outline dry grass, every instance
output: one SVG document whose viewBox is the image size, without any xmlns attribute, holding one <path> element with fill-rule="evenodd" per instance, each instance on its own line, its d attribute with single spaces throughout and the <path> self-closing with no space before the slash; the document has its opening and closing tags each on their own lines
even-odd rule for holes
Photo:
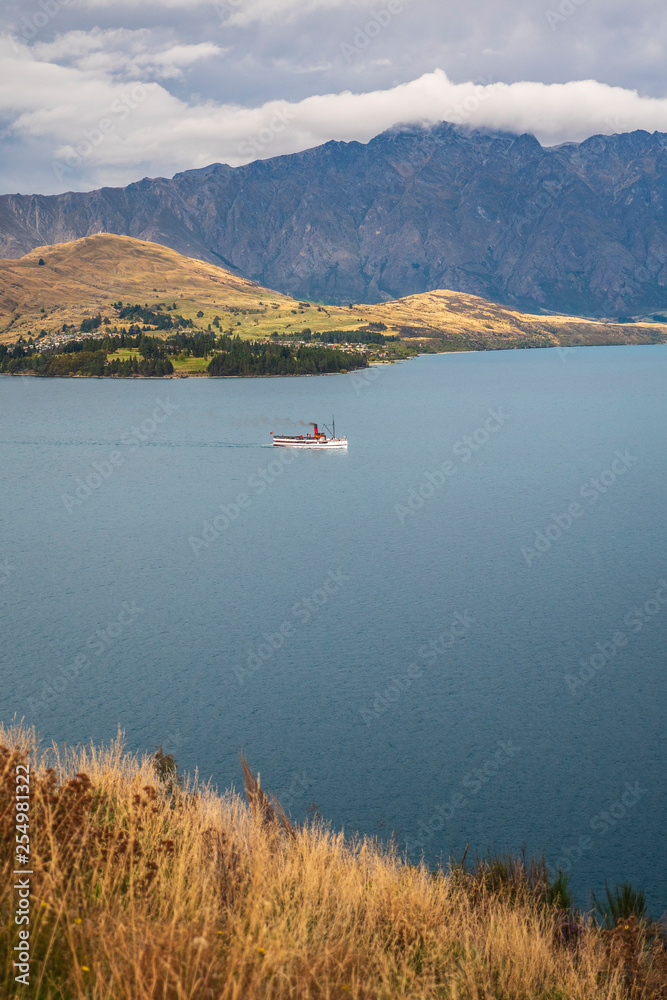
<svg viewBox="0 0 667 1000">
<path fill-rule="evenodd" d="M 291 297 L 265 288 L 225 268 L 187 257 L 161 245 L 114 234 L 99 234 L 69 242 L 37 248 L 19 259 L 0 259 L 0 342 L 10 343 L 31 332 L 36 336 L 43 328 L 49 333 L 59 332 L 63 324 L 79 326 L 83 318 L 97 314 L 117 325 L 117 313 L 110 304 L 119 299 L 126 303 L 176 305 L 178 313 L 204 329 L 219 315 L 222 332 L 232 331 L 246 337 L 267 338 L 274 330 L 290 332 L 309 326 L 313 331 L 343 327 L 358 328 L 357 314 L 347 309 L 330 307 L 319 313 L 316 306 L 304 309 Z"/>
<path fill-rule="evenodd" d="M 518 346 L 537 346 L 622 344 L 667 342 L 667 325 L 651 323 L 612 323 L 562 315 L 533 315 L 468 294 L 445 290 L 437 290 L 404 298 L 378 306 L 360 308 L 373 309 L 375 319 L 383 321 L 406 336 L 419 339 L 444 337 L 454 347 L 503 349 Z"/>
<path fill-rule="evenodd" d="M 221 332 L 232 332 L 251 339 L 268 339 L 274 332 L 281 336 L 297 334 L 306 327 L 316 334 L 331 330 L 358 330 L 361 324 L 384 322 L 388 335 L 397 334 L 416 348 L 443 351 L 534 346 L 667 342 L 667 326 L 658 324 L 612 324 L 572 317 L 530 315 L 465 293 L 441 290 L 415 295 L 378 305 L 328 306 L 298 302 L 291 297 L 265 288 L 224 268 L 180 254 L 164 246 L 124 236 L 103 233 L 65 243 L 37 248 L 19 259 L 0 259 L 0 342 L 13 343 L 20 336 L 59 332 L 64 324 L 79 326 L 83 318 L 99 314 L 115 325 L 119 317 L 110 304 L 116 300 L 153 306 L 176 303 L 177 312 L 204 330 L 218 315 Z"/>
<path fill-rule="evenodd" d="M 548 998 L 552 1000 L 619 1000 L 626 997 L 665 997 L 664 953 L 649 956 L 638 928 L 634 945 L 620 946 L 589 925 L 567 943 L 562 933 L 563 914 L 528 889 L 525 877 L 510 893 L 463 869 L 434 875 L 424 867 L 409 866 L 392 851 L 365 839 L 351 842 L 319 825 L 294 829 L 249 770 L 245 776 L 250 806 L 231 791 L 220 796 L 208 787 L 160 781 L 151 758 L 127 755 L 120 739 L 105 748 L 39 750 L 30 730 L 0 728 L 2 796 L 0 800 L 2 952 L 1 997 L 115 1000 L 249 1000 L 325 998 Z M 11 950 L 16 940 L 13 841 L 15 764 L 25 758 L 31 762 L 32 968 L 29 990 L 13 982 Z"/>
</svg>

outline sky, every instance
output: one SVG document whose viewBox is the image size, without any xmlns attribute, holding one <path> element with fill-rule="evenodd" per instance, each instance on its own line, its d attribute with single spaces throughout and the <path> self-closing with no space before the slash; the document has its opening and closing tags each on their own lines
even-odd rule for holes
<svg viewBox="0 0 667 1000">
<path fill-rule="evenodd" d="M 111 186 L 222 162 L 233 165 L 306 149 L 330 140 L 366 141 L 394 124 L 450 120 L 464 125 L 533 133 L 545 146 L 640 128 L 667 132 L 667 7 L 662 0 L 369 0 L 23 0 L 0 0 L 0 193 L 46 194 Z"/>
</svg>

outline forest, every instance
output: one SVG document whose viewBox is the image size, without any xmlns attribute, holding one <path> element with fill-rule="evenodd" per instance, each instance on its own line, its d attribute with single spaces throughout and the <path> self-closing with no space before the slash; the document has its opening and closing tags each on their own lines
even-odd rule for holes
<svg viewBox="0 0 667 1000">
<path fill-rule="evenodd" d="M 47 377 L 87 376 L 104 377 L 165 377 L 177 373 L 178 363 L 189 358 L 211 359 L 206 370 L 212 376 L 302 375 L 343 372 L 369 366 L 364 354 L 323 346 L 290 346 L 271 343 L 249 341 L 210 332 L 181 332 L 172 334 L 165 340 L 144 332 L 135 324 L 129 330 L 70 340 L 55 346 L 41 346 L 31 339 L 27 342 L 20 339 L 14 346 L 0 345 L 0 374 L 28 374 Z M 123 356 L 108 357 L 121 351 Z"/>
<path fill-rule="evenodd" d="M 209 375 L 222 376 L 296 375 L 333 373 L 368 367 L 368 362 L 364 355 L 358 352 L 350 352 L 328 347 L 301 346 L 296 349 L 292 346 L 261 342 L 244 341 L 237 337 L 233 338 L 223 336 L 218 338 L 215 353 L 207 368 Z"/>
</svg>

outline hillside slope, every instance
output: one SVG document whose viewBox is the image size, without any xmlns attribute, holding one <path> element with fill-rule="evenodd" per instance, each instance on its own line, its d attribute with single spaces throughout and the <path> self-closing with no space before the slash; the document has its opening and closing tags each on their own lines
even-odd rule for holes
<svg viewBox="0 0 667 1000">
<path fill-rule="evenodd" d="M 375 320 L 386 323 L 395 332 L 404 338 L 445 342 L 479 350 L 566 345 L 588 346 L 622 344 L 667 343 L 667 325 L 655 323 L 609 323 L 564 315 L 539 315 L 524 313 L 477 296 L 440 289 L 369 307 Z"/>
<path fill-rule="evenodd" d="M 119 235 L 100 234 L 66 243 L 40 247 L 17 260 L 8 259 L 0 260 L 0 339 L 8 341 L 31 332 L 55 333 L 65 324 L 80 323 L 81 319 L 99 312 L 113 317 L 112 302 L 118 300 L 135 303 L 175 302 L 182 315 L 193 317 L 205 307 L 210 313 L 213 306 L 229 310 L 251 308 L 264 298 L 290 309 L 294 300 L 266 289 L 230 271 L 200 260 L 186 257 L 164 246 Z"/>
<path fill-rule="evenodd" d="M 0 261 L 0 316 L 5 317 L 16 311 L 45 306 L 51 309 L 76 303 L 77 307 L 97 307 L 122 292 L 128 297 L 142 297 L 149 291 L 169 293 L 170 287 L 182 291 L 186 285 L 193 295 L 241 297 L 263 291 L 256 283 L 221 268 L 196 259 L 187 258 L 164 246 L 117 235 L 102 234 L 66 243 L 40 247 L 17 260 L 5 259 Z"/>
<path fill-rule="evenodd" d="M 397 336 L 413 350 L 458 350 L 575 344 L 667 342 L 667 327 L 659 324 L 604 324 L 573 317 L 528 315 L 468 294 L 440 290 L 372 306 L 335 307 L 300 301 L 265 288 L 222 267 L 184 256 L 164 246 L 113 234 L 99 234 L 63 244 L 40 247 L 17 260 L 0 260 L 0 341 L 8 343 L 42 333 L 58 334 L 65 325 L 77 331 L 83 319 L 98 314 L 112 325 L 119 323 L 117 301 L 167 309 L 192 321 L 193 329 L 207 329 L 212 322 L 216 330 L 255 339 L 317 336 L 333 331 L 343 335 L 368 331 L 371 323 L 388 336 Z"/>
<path fill-rule="evenodd" d="M 166 244 L 182 253 L 222 265 L 295 297 L 346 304 L 352 301 L 372 303 L 443 288 L 476 294 L 522 308 L 617 318 L 667 312 L 667 134 L 641 132 L 593 137 L 582 143 L 544 149 L 533 136 L 473 130 L 443 122 L 435 127 L 408 126 L 387 131 L 366 144 L 331 142 L 311 150 L 233 168 L 219 164 L 178 174 L 172 179 L 146 179 L 123 188 L 45 197 L 6 195 L 0 198 L 0 254 L 16 258 L 36 247 L 106 231 Z"/>
<path fill-rule="evenodd" d="M 565 877 L 549 872 L 544 862 L 497 858 L 468 867 L 454 861 L 439 871 L 408 863 L 392 848 L 372 839 L 338 834 L 320 821 L 294 827 L 278 804 L 272 804 L 243 760 L 248 807 L 231 790 L 218 795 L 210 785 L 182 778 L 173 757 L 160 749 L 153 756 L 128 754 L 120 737 L 109 746 L 39 747 L 32 731 L 0 726 L 0 900 L 5 932 L 0 939 L 0 991 L 3 997 L 17 996 L 15 981 L 19 961 L 44 1000 L 67 997 L 127 1000 L 186 997 L 196 1000 L 286 1000 L 403 998 L 407 1000 L 478 997 L 586 1000 L 662 1000 L 667 984 L 664 928 L 635 918 L 625 906 L 620 927 L 608 934 L 572 906 Z M 30 905 L 29 952 L 13 919 L 19 903 L 16 888 L 16 773 L 30 760 Z"/>
</svg>

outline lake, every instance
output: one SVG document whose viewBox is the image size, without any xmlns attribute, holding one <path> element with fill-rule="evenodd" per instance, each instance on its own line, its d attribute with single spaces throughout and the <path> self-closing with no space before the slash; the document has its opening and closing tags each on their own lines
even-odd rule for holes
<svg viewBox="0 0 667 1000">
<path fill-rule="evenodd" d="M 667 492 L 667 347 L 648 346 L 515 351 L 429 356 L 350 375 L 276 379 L 121 380 L 0 378 L 2 484 L 0 570 L 3 674 L 0 718 L 24 717 L 49 741 L 109 741 L 122 726 L 130 749 L 163 749 L 222 788 L 242 784 L 239 751 L 298 821 L 314 808 L 337 828 L 390 837 L 415 861 L 423 852 L 430 863 L 492 850 L 526 850 L 568 870 L 579 901 L 621 879 L 644 887 L 654 916 L 667 908 L 665 829 L 667 566 L 665 499 Z M 307 421 L 331 424 L 349 439 L 348 452 L 298 453 L 270 447 L 270 431 L 301 434 Z"/>
</svg>

